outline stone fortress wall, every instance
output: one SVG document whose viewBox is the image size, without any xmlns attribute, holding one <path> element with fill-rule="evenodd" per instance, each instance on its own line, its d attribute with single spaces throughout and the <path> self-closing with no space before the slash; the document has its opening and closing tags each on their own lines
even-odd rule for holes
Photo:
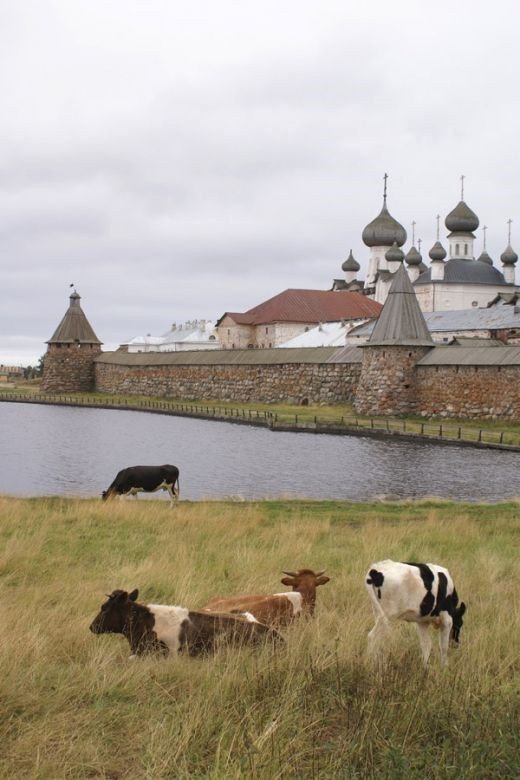
<svg viewBox="0 0 520 780">
<path fill-rule="evenodd" d="M 136 394 L 192 399 L 215 399 L 240 403 L 343 404 L 353 403 L 358 414 L 377 415 L 416 414 L 427 417 L 450 418 L 520 420 L 520 365 L 417 365 L 416 361 L 429 349 L 408 349 L 402 348 L 368 349 L 363 365 L 359 356 L 355 362 L 288 362 L 247 364 L 216 362 L 204 365 L 193 362 L 200 353 L 183 353 L 183 363 L 172 362 L 159 365 L 146 365 L 146 355 L 122 355 L 118 353 L 105 353 L 95 362 L 95 389 L 99 392 L 118 394 Z M 256 359 L 262 359 L 262 350 L 254 350 Z M 211 354 L 223 360 L 224 352 Z M 226 353 L 237 358 L 237 351 Z"/>
</svg>

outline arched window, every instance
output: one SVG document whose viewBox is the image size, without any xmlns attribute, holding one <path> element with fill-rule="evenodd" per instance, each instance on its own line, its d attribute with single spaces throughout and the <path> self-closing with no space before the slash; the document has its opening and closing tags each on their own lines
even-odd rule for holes
<svg viewBox="0 0 520 780">
<path fill-rule="evenodd" d="M 458 255 L 459 255 L 459 244 L 456 244 L 455 247 L 455 254 Z"/>
<path fill-rule="evenodd" d="M 468 254 L 468 246 L 466 243 L 464 246 L 464 255 L 467 256 Z"/>
</svg>

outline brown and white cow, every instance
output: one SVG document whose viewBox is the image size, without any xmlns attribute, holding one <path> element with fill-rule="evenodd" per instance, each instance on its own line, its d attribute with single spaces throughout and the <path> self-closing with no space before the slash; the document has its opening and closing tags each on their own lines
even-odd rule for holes
<svg viewBox="0 0 520 780">
<path fill-rule="evenodd" d="M 141 604 L 137 602 L 138 589 L 129 593 L 123 590 L 114 590 L 108 597 L 90 626 L 90 630 L 95 634 L 112 633 L 122 634 L 129 642 L 133 656 L 157 652 L 164 654 L 186 651 L 191 656 L 213 651 L 220 644 L 242 645 L 247 644 L 257 644 L 263 641 L 283 642 L 281 635 L 273 629 L 259 622 L 251 615 L 209 614 L 205 612 L 192 611 L 184 607 L 152 604 Z"/>
<path fill-rule="evenodd" d="M 293 591 L 268 595 L 264 594 L 243 595 L 232 597 L 220 597 L 212 599 L 202 609 L 209 612 L 226 612 L 235 614 L 249 612 L 260 622 L 270 626 L 286 626 L 302 613 L 311 617 L 314 613 L 316 598 L 316 587 L 328 583 L 330 578 L 324 575 L 324 570 L 316 572 L 310 569 L 301 569 L 295 572 L 284 571 L 285 577 L 281 579 L 282 584 L 293 587 Z"/>
</svg>

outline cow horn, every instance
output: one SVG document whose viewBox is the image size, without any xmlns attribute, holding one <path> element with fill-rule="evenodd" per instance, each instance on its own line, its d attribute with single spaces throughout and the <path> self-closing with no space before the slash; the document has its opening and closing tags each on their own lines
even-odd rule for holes
<svg viewBox="0 0 520 780">
<path fill-rule="evenodd" d="M 294 577 L 298 576 L 297 573 L 289 571 L 282 570 L 282 573 L 292 577 Z"/>
<path fill-rule="evenodd" d="M 322 576 L 325 572 L 327 570 L 321 570 L 315 573 L 317 574 L 314 576 L 318 577 Z"/>
</svg>

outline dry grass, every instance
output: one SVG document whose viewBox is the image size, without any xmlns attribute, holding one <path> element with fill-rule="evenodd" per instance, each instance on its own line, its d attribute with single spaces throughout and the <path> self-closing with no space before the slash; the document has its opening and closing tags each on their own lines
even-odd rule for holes
<svg viewBox="0 0 520 780">
<path fill-rule="evenodd" d="M 119 502 L 0 499 L 1 570 L 1 776 L 21 778 L 306 778 L 319 777 L 518 778 L 518 670 L 519 602 L 517 505 L 484 506 L 441 503 L 362 505 L 329 502 L 183 503 L 172 512 L 164 502 Z M 121 636 L 92 636 L 87 629 L 105 594 L 116 587 L 139 588 L 142 600 L 198 607 L 212 596 L 255 590 L 278 591 L 281 569 L 305 566 L 326 568 L 333 582 L 320 589 L 316 620 L 289 628 L 284 650 L 223 651 L 215 657 L 129 660 L 129 648 Z M 368 563 L 386 557 L 444 563 L 450 569 L 468 609 L 460 650 L 451 654 L 449 669 L 441 674 L 436 653 L 428 673 L 422 672 L 418 643 L 412 626 L 396 626 L 385 677 L 380 678 L 369 668 L 364 651 L 372 613 L 362 584 Z"/>
</svg>

